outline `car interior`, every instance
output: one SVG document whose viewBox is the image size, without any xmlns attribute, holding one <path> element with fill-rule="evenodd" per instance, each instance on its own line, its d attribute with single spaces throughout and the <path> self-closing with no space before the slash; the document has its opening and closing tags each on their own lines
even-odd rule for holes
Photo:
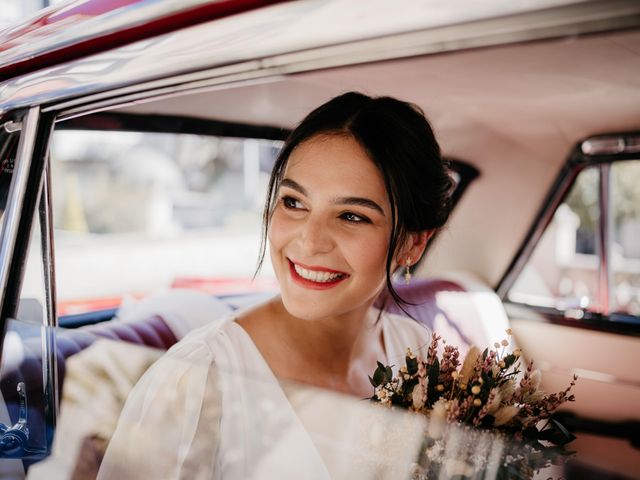
<svg viewBox="0 0 640 480">
<path fill-rule="evenodd" d="M 66 361 L 102 338 L 165 350 L 210 318 L 254 303 L 278 291 L 268 265 L 254 278 L 265 179 L 284 139 L 307 112 L 334 96 L 350 90 L 408 100 L 422 109 L 431 123 L 456 180 L 455 206 L 448 225 L 433 238 L 411 286 L 398 286 L 412 316 L 462 350 L 499 341 L 508 327 L 527 358 L 537 361 L 545 391 L 563 390 L 574 372 L 579 378 L 574 390 L 577 401 L 563 405 L 559 417 L 578 438 L 569 446 L 578 453 L 563 472 L 564 478 L 640 478 L 640 374 L 636 366 L 640 356 L 640 195 L 636 181 L 640 182 L 640 31 L 637 27 L 583 34 L 567 33 L 472 46 L 443 42 L 441 50 L 412 53 L 402 35 L 390 36 L 393 47 L 371 58 L 361 52 L 375 51 L 377 43 L 346 42 L 323 50 L 275 56 L 244 76 L 225 64 L 216 77 L 202 65 L 175 67 L 186 72 L 94 94 L 79 102 L 57 105 L 51 143 L 48 187 L 52 198 L 59 326 L 51 330 L 40 328 L 48 302 L 43 281 L 44 217 L 36 215 L 26 260 L 17 319 L 8 325 L 4 343 L 0 388 L 6 404 L 2 422 L 18 426 L 28 410 L 31 448 L 6 450 L 6 455 L 21 459 L 29 471 L 51 451 L 56 429 L 49 421 L 64 386 Z M 7 167 L 17 143 L 0 136 L 0 200 L 7 194 L 12 168 Z M 165 37 L 136 45 L 146 60 L 153 60 L 166 46 Z M 107 55 L 75 65 L 79 77 L 109 67 Z M 185 61 L 177 52 L 196 37 L 187 29 L 171 38 L 176 62 Z M 133 46 L 121 53 L 132 70 L 138 72 Z M 45 363 L 43 345 L 54 343 L 55 363 Z M 381 296 L 376 305 L 399 314 L 395 303 Z M 55 394 L 48 383 L 54 374 L 60 389 Z"/>
</svg>

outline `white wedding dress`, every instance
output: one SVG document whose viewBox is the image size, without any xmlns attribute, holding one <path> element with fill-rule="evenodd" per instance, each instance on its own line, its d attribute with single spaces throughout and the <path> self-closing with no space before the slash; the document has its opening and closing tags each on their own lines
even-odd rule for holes
<svg viewBox="0 0 640 480">
<path fill-rule="evenodd" d="M 98 480 L 137 478 L 252 480 L 259 479 L 406 478 L 411 463 L 417 456 L 424 425 L 418 416 L 398 414 L 360 399 L 306 386 L 281 383 L 274 375 L 247 332 L 230 317 L 194 331 L 173 347 L 149 369 L 130 394 L 104 458 Z M 425 355 L 430 333 L 412 319 L 384 313 L 381 317 L 384 345 L 389 363 L 398 367 L 403 364 L 407 346 Z M 374 322 L 379 312 L 372 308 L 369 320 Z"/>
</svg>

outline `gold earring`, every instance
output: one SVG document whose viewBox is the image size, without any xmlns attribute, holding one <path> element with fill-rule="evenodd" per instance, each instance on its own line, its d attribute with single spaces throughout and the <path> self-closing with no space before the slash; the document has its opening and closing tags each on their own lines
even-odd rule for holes
<svg viewBox="0 0 640 480">
<path fill-rule="evenodd" d="M 409 257 L 408 256 L 405 265 L 405 272 L 404 277 L 405 281 L 405 285 L 409 285 L 412 277 L 410 269 L 411 265 L 411 258 Z"/>
</svg>

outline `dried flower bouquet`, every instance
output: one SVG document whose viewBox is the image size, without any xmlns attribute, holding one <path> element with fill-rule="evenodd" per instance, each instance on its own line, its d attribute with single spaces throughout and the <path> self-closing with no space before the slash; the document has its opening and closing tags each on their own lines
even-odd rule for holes
<svg viewBox="0 0 640 480">
<path fill-rule="evenodd" d="M 521 350 L 507 352 L 511 332 L 509 328 L 507 338 L 482 352 L 472 346 L 461 365 L 458 348 L 444 343 L 440 359 L 438 353 L 441 337 L 434 333 L 425 358 L 419 358 L 408 348 L 404 364 L 394 377 L 392 368 L 378 362 L 378 368 L 369 379 L 374 388 L 372 401 L 387 407 L 400 407 L 428 416 L 429 426 L 425 436 L 422 455 L 414 469 L 414 479 L 442 478 L 531 478 L 534 472 L 553 463 L 560 463 L 569 455 L 564 446 L 576 438 L 551 416 L 554 410 L 566 401 L 574 401 L 574 396 L 569 394 L 577 379 L 575 375 L 566 390 L 552 394 L 546 394 L 539 389 L 541 375 L 530 360 L 523 372 L 520 368 Z"/>
</svg>

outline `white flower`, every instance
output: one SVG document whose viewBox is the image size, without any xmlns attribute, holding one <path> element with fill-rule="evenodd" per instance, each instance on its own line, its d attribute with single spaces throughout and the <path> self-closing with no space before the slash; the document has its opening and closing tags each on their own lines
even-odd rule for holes
<svg viewBox="0 0 640 480">
<path fill-rule="evenodd" d="M 494 416 L 495 417 L 494 426 L 500 426 L 505 424 L 509 422 L 519 411 L 519 407 L 512 405 L 504 406 L 497 411 Z"/>
<path fill-rule="evenodd" d="M 424 390 L 420 384 L 414 386 L 412 393 L 412 400 L 414 409 L 419 410 L 423 408 L 426 400 L 426 394 Z"/>
<path fill-rule="evenodd" d="M 446 401 L 443 399 L 439 399 L 433 406 L 429 419 L 428 429 L 427 434 L 433 439 L 439 439 L 442 435 L 444 431 L 446 424 Z"/>
<path fill-rule="evenodd" d="M 383 385 L 379 385 L 375 390 L 375 394 L 378 399 L 384 405 L 389 405 L 391 402 L 391 397 L 393 396 L 393 392 L 388 389 L 389 384 Z"/>
</svg>

